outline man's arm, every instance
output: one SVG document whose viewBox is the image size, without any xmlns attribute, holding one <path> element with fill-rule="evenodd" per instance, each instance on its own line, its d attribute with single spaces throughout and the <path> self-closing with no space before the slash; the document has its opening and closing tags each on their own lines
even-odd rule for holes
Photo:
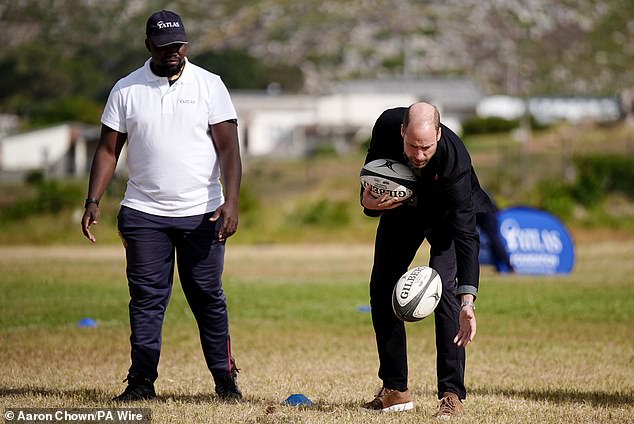
<svg viewBox="0 0 634 424">
<path fill-rule="evenodd" d="M 449 212 L 447 216 L 447 224 L 452 230 L 456 254 L 458 286 L 457 295 L 470 294 L 476 297 L 479 284 L 479 238 L 476 227 L 475 210 L 471 193 L 471 182 L 470 173 L 467 172 L 448 185 L 443 188 L 444 193 L 447 204 L 445 206 Z"/>
<path fill-rule="evenodd" d="M 221 217 L 224 218 L 219 233 L 219 241 L 225 240 L 237 231 L 238 221 L 238 199 L 242 173 L 237 127 L 236 122 L 226 121 L 214 125 L 210 125 L 210 129 L 215 147 L 218 155 L 225 198 L 225 203 L 218 208 L 210 219 L 214 221 Z"/>
<path fill-rule="evenodd" d="M 369 147 L 363 164 L 366 164 L 373 160 L 387 158 L 402 162 L 404 161 L 403 154 L 403 141 L 400 134 L 401 125 L 406 108 L 396 108 L 384 111 L 377 119 L 373 127 Z M 377 217 L 381 215 L 384 210 L 390 209 L 402 205 L 384 195 L 376 201 L 369 193 L 369 190 L 364 190 L 362 186 L 360 193 L 360 200 L 365 215 L 372 217 Z"/>
<path fill-rule="evenodd" d="M 100 216 L 99 202 L 111 180 L 114 174 L 119 156 L 127 138 L 127 134 L 118 132 L 102 124 L 100 140 L 94 156 L 90 174 L 88 193 L 84 212 L 81 223 L 84 236 L 94 243 L 96 240 L 94 236 L 90 231 L 90 225 L 97 224 Z"/>
<path fill-rule="evenodd" d="M 459 330 L 453 341 L 459 346 L 466 346 L 472 341 L 476 334 L 475 300 L 479 285 L 479 238 L 475 224 L 475 211 L 471 194 L 471 173 L 465 173 L 447 187 L 445 191 L 448 204 L 448 209 L 453 211 L 448 218 L 454 234 L 454 243 L 456 258 L 458 286 L 457 293 L 460 301 Z"/>
</svg>

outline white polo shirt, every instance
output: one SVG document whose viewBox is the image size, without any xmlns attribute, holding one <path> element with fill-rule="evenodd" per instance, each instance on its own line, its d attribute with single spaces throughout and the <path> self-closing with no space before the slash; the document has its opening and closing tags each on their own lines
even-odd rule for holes
<svg viewBox="0 0 634 424">
<path fill-rule="evenodd" d="M 227 90 L 220 77 L 187 61 L 181 76 L 171 87 L 166 77 L 159 77 L 152 73 L 148 59 L 143 66 L 117 82 L 111 91 L 101 119 L 102 123 L 116 131 L 127 134 L 127 159 L 129 178 L 122 205 L 154 215 L 182 217 L 203 214 L 217 209 L 224 201 L 216 152 L 207 126 L 233 119 L 237 119 L 237 115 Z"/>
</svg>

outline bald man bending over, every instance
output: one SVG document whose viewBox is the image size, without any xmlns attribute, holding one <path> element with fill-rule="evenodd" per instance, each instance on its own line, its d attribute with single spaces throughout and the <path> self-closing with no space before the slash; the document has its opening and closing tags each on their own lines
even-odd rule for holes
<svg viewBox="0 0 634 424">
<path fill-rule="evenodd" d="M 479 277 L 479 238 L 476 228 L 476 212 L 495 212 L 494 204 L 480 186 L 468 153 L 461 139 L 441 122 L 438 110 L 433 104 L 421 102 L 406 108 L 391 109 L 384 111 L 375 123 L 365 163 L 378 159 L 393 159 L 409 166 L 417 176 L 416 197 L 403 203 L 386 195 L 376 198 L 371 195 L 369 185 L 361 194 L 361 204 L 366 215 L 380 218 L 376 235 L 374 261 L 370 282 L 370 301 L 379 359 L 378 375 L 383 385 L 373 400 L 363 405 L 365 409 L 391 412 L 411 410 L 414 406 L 408 387 L 408 369 L 405 325 L 394 315 L 391 304 L 391 294 L 398 279 L 409 267 L 423 241 L 427 239 L 431 247 L 429 265 L 440 274 L 443 285 L 443 294 L 435 311 L 435 331 L 437 355 L 437 375 L 439 407 L 434 417 L 462 415 L 466 389 L 464 384 L 465 348 L 473 339 L 476 333 L 475 301 L 478 293 Z"/>
</svg>

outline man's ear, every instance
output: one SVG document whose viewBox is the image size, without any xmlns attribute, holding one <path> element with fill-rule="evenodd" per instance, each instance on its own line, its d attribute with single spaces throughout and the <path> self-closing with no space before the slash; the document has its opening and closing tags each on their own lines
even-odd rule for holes
<svg viewBox="0 0 634 424">
<path fill-rule="evenodd" d="M 403 124 L 401 124 L 401 137 L 404 138 L 405 132 L 405 128 Z"/>
<path fill-rule="evenodd" d="M 437 142 L 440 141 L 442 129 L 440 126 L 438 129 L 437 138 L 436 142 L 437 140 Z"/>
<path fill-rule="evenodd" d="M 146 48 L 149 52 L 151 52 L 151 48 L 149 39 L 146 38 L 145 40 L 145 44 Z"/>
</svg>

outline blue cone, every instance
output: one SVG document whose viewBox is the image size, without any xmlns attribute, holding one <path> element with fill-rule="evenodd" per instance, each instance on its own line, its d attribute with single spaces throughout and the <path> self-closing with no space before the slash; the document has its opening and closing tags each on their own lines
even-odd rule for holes
<svg viewBox="0 0 634 424">
<path fill-rule="evenodd" d="M 303 394 L 291 394 L 286 400 L 282 402 L 283 405 L 296 406 L 309 406 L 313 405 L 313 402 Z"/>
<path fill-rule="evenodd" d="M 77 327 L 97 327 L 97 323 L 93 318 L 85 317 L 87 318 L 83 318 L 77 323 Z"/>
</svg>

